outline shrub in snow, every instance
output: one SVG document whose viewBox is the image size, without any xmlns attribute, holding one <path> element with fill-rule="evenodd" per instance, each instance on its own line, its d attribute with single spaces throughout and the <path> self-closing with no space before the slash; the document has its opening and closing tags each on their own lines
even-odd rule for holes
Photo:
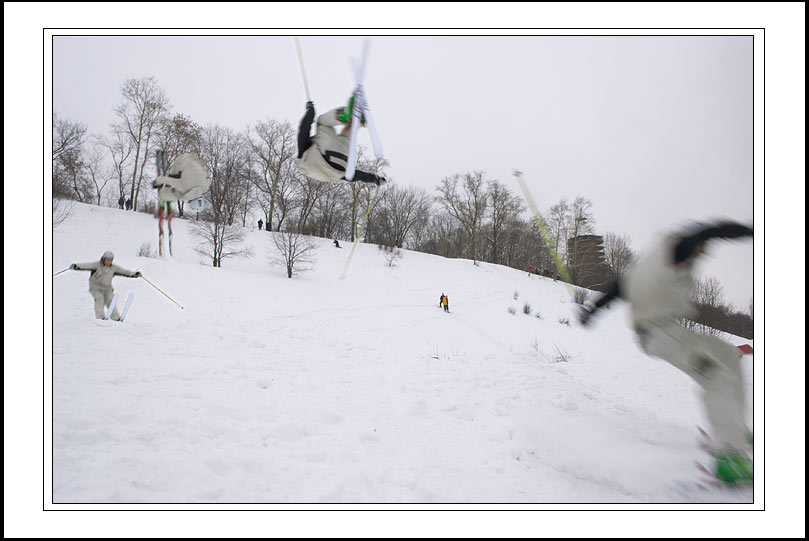
<svg viewBox="0 0 809 541">
<path fill-rule="evenodd" d="M 567 318 L 560 318 L 558 323 L 569 326 L 570 324 L 569 319 Z"/>
<path fill-rule="evenodd" d="M 531 309 L 530 304 L 526 302 L 523 307 L 523 313 L 527 315 L 530 315 L 531 313 Z"/>
<path fill-rule="evenodd" d="M 387 263 L 387 266 L 392 267 L 397 261 L 403 257 L 403 253 L 399 248 L 391 246 L 384 246 L 380 244 L 379 249 L 383 251 L 384 256 Z"/>
<path fill-rule="evenodd" d="M 517 314 L 516 313 L 516 309 L 513 307 L 509 307 L 508 310 L 509 313 L 513 315 Z"/>
<path fill-rule="evenodd" d="M 554 346 L 555 350 L 555 354 L 550 362 L 554 363 L 569 362 L 570 358 L 569 354 L 562 350 L 560 350 L 558 346 Z"/>
<path fill-rule="evenodd" d="M 138 250 L 136 255 L 139 257 L 143 257 L 154 258 L 155 254 L 154 250 L 152 246 L 149 242 L 143 242 Z"/>
<path fill-rule="evenodd" d="M 574 294 L 574 298 L 575 302 L 582 305 L 589 300 L 591 296 L 591 292 L 584 288 L 576 288 Z"/>
</svg>

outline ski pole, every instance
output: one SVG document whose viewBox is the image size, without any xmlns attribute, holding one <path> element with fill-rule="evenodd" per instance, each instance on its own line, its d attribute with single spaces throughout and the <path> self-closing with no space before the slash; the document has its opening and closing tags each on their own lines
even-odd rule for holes
<svg viewBox="0 0 809 541">
<path fill-rule="evenodd" d="M 141 275 L 141 279 L 142 277 L 146 282 L 157 290 L 182 309 L 183 309 L 183 306 L 178 303 L 154 284 L 145 277 L 146 276 Z"/>
<path fill-rule="evenodd" d="M 356 248 L 363 231 L 367 222 L 370 211 L 374 204 L 380 187 L 381 186 L 377 185 L 372 199 L 367 209 L 360 229 L 355 238 L 354 242 L 339 279 L 342 280 L 346 278 Z"/>
<path fill-rule="evenodd" d="M 307 102 L 311 101 L 307 78 L 306 76 L 303 59 L 301 47 L 299 38 L 295 36 L 295 41 L 299 63 L 301 71 L 304 86 L 307 99 Z"/>
<path fill-rule="evenodd" d="M 540 214 L 531 194 L 522 176 L 522 171 L 515 170 L 512 174 L 516 177 L 531 211 L 532 212 L 543 239 L 548 247 L 553 259 L 554 264 L 563 280 L 566 284 L 571 294 L 575 298 L 572 288 L 572 282 L 570 276 L 561 260 L 548 230 L 547 225 Z"/>
<path fill-rule="evenodd" d="M 53 277 L 54 277 L 65 272 L 72 269 L 69 267 L 65 269 L 54 274 L 53 273 Z"/>
</svg>

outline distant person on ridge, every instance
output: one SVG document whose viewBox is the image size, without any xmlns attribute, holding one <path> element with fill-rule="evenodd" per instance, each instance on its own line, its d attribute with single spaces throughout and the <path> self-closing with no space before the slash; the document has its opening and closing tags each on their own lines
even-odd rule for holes
<svg viewBox="0 0 809 541">
<path fill-rule="evenodd" d="M 101 257 L 100 261 L 70 265 L 71 270 L 87 270 L 91 272 L 89 280 L 89 290 L 94 300 L 95 315 L 97 319 L 105 319 L 105 308 L 111 304 L 114 292 L 111 282 L 114 276 L 124 276 L 134 278 L 142 277 L 139 271 L 133 272 L 113 264 L 113 253 L 107 250 Z M 110 318 L 119 321 L 120 317 L 116 307 Z"/>
<path fill-rule="evenodd" d="M 315 137 L 310 137 L 311 127 L 315 117 L 314 103 L 310 101 L 306 104 L 306 112 L 301 121 L 298 133 L 298 149 L 297 162 L 302 172 L 308 177 L 325 182 L 336 182 L 345 179 L 345 173 L 348 160 L 350 137 L 351 116 L 346 108 L 337 108 L 318 116 Z M 357 181 L 379 185 L 386 182 L 385 178 L 371 173 L 361 171 L 357 169 L 351 182 Z M 335 126 L 344 125 L 340 133 L 336 133 Z"/>
<path fill-rule="evenodd" d="M 694 261 L 705 252 L 706 242 L 713 239 L 732 239 L 753 236 L 753 229 L 743 224 L 724 221 L 712 225 L 696 224 L 687 230 L 669 234 L 660 244 L 641 259 L 628 275 L 612 284 L 594 305 L 580 308 L 580 323 L 587 325 L 594 314 L 615 298 L 624 298 L 630 303 L 633 327 L 645 352 L 665 360 L 691 377 L 704 390 L 702 398 L 713 432 L 715 465 L 714 474 L 725 483 L 753 482 L 753 461 L 745 451 L 751 433 L 744 422 L 744 390 L 740 360 L 742 353 L 738 348 L 716 337 L 690 331 L 681 325 L 680 320 L 696 318 L 696 309 L 692 301 Z"/>
</svg>

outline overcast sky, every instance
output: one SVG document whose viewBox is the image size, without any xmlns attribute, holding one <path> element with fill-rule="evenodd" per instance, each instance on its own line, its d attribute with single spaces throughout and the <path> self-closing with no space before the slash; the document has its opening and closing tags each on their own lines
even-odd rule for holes
<svg viewBox="0 0 809 541">
<path fill-rule="evenodd" d="M 395 183 L 421 186 L 432 192 L 444 176 L 477 169 L 520 193 L 511 171 L 521 169 L 542 211 L 564 198 L 586 197 L 593 202 L 596 232 L 628 234 L 635 250 L 643 251 L 663 232 L 687 221 L 723 217 L 753 221 L 753 38 L 749 36 L 592 37 L 530 36 L 410 37 L 372 36 L 365 86 Z M 263 118 L 285 119 L 296 125 L 306 100 L 293 38 L 260 36 L 146 37 L 61 36 L 53 39 L 53 106 L 60 116 L 85 123 L 91 133 L 107 133 L 125 78 L 154 76 L 171 100 L 174 112 L 183 113 L 201 124 L 218 124 L 241 130 Z M 310 90 L 319 113 L 344 103 L 354 84 L 348 59 L 359 54 L 363 38 L 356 36 L 300 37 Z M 721 280 L 727 301 L 746 310 L 753 295 L 753 244 L 716 242 L 700 270 Z M 371 146 L 365 132 L 359 142 Z"/>
</svg>

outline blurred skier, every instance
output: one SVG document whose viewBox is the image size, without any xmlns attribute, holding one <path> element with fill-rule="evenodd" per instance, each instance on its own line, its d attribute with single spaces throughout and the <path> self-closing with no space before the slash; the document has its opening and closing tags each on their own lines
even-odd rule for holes
<svg viewBox="0 0 809 541">
<path fill-rule="evenodd" d="M 157 189 L 158 203 L 159 233 L 159 253 L 163 256 L 163 240 L 164 236 L 163 225 L 164 215 L 167 219 L 169 236 L 169 252 L 172 253 L 172 202 L 187 201 L 192 210 L 199 210 L 202 206 L 202 196 L 210 189 L 211 181 L 207 176 L 204 166 L 196 155 L 188 153 L 179 155 L 174 161 L 170 169 L 167 169 L 165 150 L 156 150 L 157 177 L 152 184 L 153 188 Z"/>
<path fill-rule="evenodd" d="M 142 275 L 139 271 L 130 271 L 113 264 L 114 257 L 111 251 L 107 251 L 101 256 L 100 261 L 78 264 L 71 264 L 70 268 L 74 270 L 89 270 L 91 274 L 89 280 L 89 290 L 94 300 L 95 315 L 97 319 L 105 319 L 105 308 L 111 304 L 114 292 L 111 282 L 114 276 L 122 276 L 138 278 Z M 120 320 L 120 315 L 115 307 L 111 316 L 112 320 Z"/>
<path fill-rule="evenodd" d="M 348 160 L 350 137 L 351 116 L 349 109 L 340 107 L 318 116 L 315 137 L 310 137 L 311 127 L 315 117 L 314 103 L 310 101 L 306 104 L 306 112 L 301 121 L 298 133 L 298 152 L 297 161 L 301 170 L 306 176 L 320 181 L 331 182 L 345 180 L 345 173 Z M 352 181 L 358 181 L 379 185 L 386 182 L 385 178 L 372 173 L 356 170 Z M 340 133 L 336 133 L 335 126 L 344 125 Z"/>
<path fill-rule="evenodd" d="M 613 283 L 594 305 L 580 307 L 580 322 L 586 326 L 595 313 L 615 298 L 624 298 L 631 304 L 633 326 L 643 350 L 648 354 L 662 358 L 694 379 L 703 389 L 703 401 L 713 432 L 716 477 L 727 483 L 753 482 L 753 465 L 745 450 L 750 433 L 744 422 L 744 390 L 740 364 L 741 352 L 738 348 L 716 337 L 690 331 L 680 324 L 682 318 L 692 319 L 696 317 L 696 308 L 693 303 L 693 264 L 704 251 L 706 242 L 713 239 L 730 239 L 753 236 L 753 228 L 738 223 L 723 221 L 712 224 L 696 224 L 688 230 L 670 234 L 653 250 L 642 258 L 627 276 Z"/>
</svg>

